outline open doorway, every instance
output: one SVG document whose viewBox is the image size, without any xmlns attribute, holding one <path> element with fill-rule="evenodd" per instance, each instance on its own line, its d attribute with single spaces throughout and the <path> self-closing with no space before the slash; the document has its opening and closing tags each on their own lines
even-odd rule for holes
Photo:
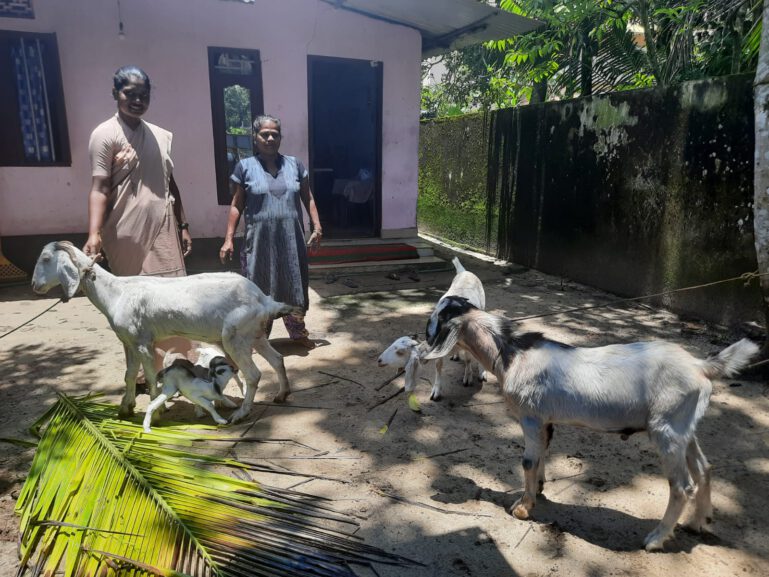
<svg viewBox="0 0 769 577">
<path fill-rule="evenodd" d="M 381 181 L 381 120 L 382 64 L 376 61 L 308 56 L 310 179 L 324 232 L 325 238 L 362 238 L 378 236 L 380 231 Z"/>
</svg>

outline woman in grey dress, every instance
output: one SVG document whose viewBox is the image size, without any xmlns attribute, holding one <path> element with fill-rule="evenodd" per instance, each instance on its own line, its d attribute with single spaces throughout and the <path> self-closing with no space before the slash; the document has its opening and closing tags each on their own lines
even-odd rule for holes
<svg viewBox="0 0 769 577">
<path fill-rule="evenodd" d="M 233 196 L 229 213 L 225 240 L 220 250 L 220 261 L 231 260 L 234 248 L 233 239 L 241 214 L 245 219 L 245 236 L 241 258 L 244 275 L 255 283 L 265 293 L 277 300 L 300 308 L 306 312 L 309 305 L 307 246 L 315 250 L 319 245 L 323 235 L 315 202 L 309 186 L 308 173 L 300 161 L 293 157 L 280 154 L 281 132 L 280 119 L 262 114 L 254 120 L 254 139 L 257 155 L 241 160 L 236 166 L 231 176 Z M 304 322 L 304 316 L 289 315 L 283 318 L 291 340 L 309 348 L 316 346 L 309 338 Z M 302 212 L 302 203 L 310 216 L 313 234 L 305 246 Z"/>
</svg>

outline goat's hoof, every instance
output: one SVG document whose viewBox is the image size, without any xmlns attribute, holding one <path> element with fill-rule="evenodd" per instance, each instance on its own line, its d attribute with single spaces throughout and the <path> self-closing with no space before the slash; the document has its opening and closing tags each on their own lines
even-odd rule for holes
<svg viewBox="0 0 769 577">
<path fill-rule="evenodd" d="M 684 525 L 685 530 L 689 532 L 699 534 L 703 534 L 710 533 L 710 530 L 708 526 L 713 520 L 710 518 L 693 518 Z"/>
<path fill-rule="evenodd" d="M 442 400 L 442 396 L 439 394 L 435 393 L 431 393 L 430 398 L 431 401 L 439 402 Z"/>
<path fill-rule="evenodd" d="M 276 403 L 284 403 L 287 399 L 289 395 L 289 392 L 280 392 L 274 397 L 273 402 Z"/>
<path fill-rule="evenodd" d="M 228 423 L 229 422 L 225 419 L 221 418 L 219 419 L 215 419 L 215 422 L 219 425 L 227 425 Z"/>
<path fill-rule="evenodd" d="M 232 423 L 236 423 L 241 420 L 248 416 L 248 412 L 242 411 L 243 410 L 239 410 L 237 411 L 231 415 L 229 422 Z"/>
<path fill-rule="evenodd" d="M 509 513 L 519 520 L 528 520 L 530 517 L 530 510 L 528 509 L 519 501 L 512 506 Z"/>
<path fill-rule="evenodd" d="M 127 420 L 134 416 L 134 407 L 132 406 L 129 407 L 121 406 L 118 413 L 118 416 L 120 419 Z"/>
<path fill-rule="evenodd" d="M 644 541 L 644 547 L 647 552 L 662 551 L 664 548 L 664 544 L 665 538 L 659 536 L 657 532 L 658 531 L 654 531 L 647 536 Z"/>
<path fill-rule="evenodd" d="M 656 540 L 645 544 L 645 550 L 648 552 L 663 551 L 664 549 L 662 541 Z"/>
<path fill-rule="evenodd" d="M 151 427 L 147 426 L 143 428 L 145 433 L 151 433 Z"/>
</svg>

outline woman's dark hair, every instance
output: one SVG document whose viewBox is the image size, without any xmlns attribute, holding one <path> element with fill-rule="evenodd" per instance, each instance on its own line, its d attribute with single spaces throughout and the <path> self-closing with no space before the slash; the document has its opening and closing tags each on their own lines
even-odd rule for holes
<svg viewBox="0 0 769 577">
<path fill-rule="evenodd" d="M 145 85 L 148 91 L 150 90 L 150 80 L 147 74 L 140 68 L 136 66 L 131 65 L 127 66 L 123 66 L 116 71 L 113 77 L 113 87 L 115 91 L 119 91 L 134 79 L 140 79 Z"/>
</svg>

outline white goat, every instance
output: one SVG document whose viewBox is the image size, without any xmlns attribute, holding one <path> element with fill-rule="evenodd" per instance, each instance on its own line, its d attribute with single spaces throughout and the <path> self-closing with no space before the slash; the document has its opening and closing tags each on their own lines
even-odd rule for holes
<svg viewBox="0 0 769 577">
<path fill-rule="evenodd" d="M 464 268 L 457 257 L 453 257 L 452 263 L 455 267 L 456 273 L 449 288 L 439 300 L 428 321 L 426 331 L 429 334 L 434 331 L 437 321 L 437 315 L 445 299 L 451 295 L 463 297 L 480 310 L 485 310 L 485 293 L 482 283 L 478 277 Z M 456 354 L 464 364 L 463 386 L 471 386 L 473 379 L 473 370 L 476 365 L 480 382 L 486 381 L 486 375 L 483 367 L 465 351 L 461 350 Z M 442 400 L 440 378 L 441 367 L 436 363 L 436 378 L 430 398 L 435 401 Z"/>
<path fill-rule="evenodd" d="M 162 382 L 161 393 L 148 405 L 143 424 L 144 430 L 149 433 L 153 413 L 168 399 L 180 393 L 195 404 L 196 415 L 201 415 L 201 409 L 208 411 L 217 424 L 226 424 L 227 420 L 220 416 L 214 407 L 214 401 L 218 401 L 230 408 L 236 408 L 238 405 L 223 395 L 224 388 L 236 372 L 235 368 L 228 362 L 224 356 L 217 356 L 211 359 L 209 369 L 201 375 L 200 366 L 194 365 L 186 359 L 176 359 L 167 367 L 157 373 L 156 378 L 158 382 Z"/>
<path fill-rule="evenodd" d="M 464 298 L 448 297 L 438 311 L 433 332 L 427 335 L 433 349 L 424 357 L 428 359 L 443 356 L 457 346 L 468 351 L 497 376 L 505 397 L 523 430 L 525 445 L 523 459 L 525 493 L 510 509 L 519 520 L 528 518 L 545 480 L 544 463 L 554 424 L 567 424 L 626 435 L 646 430 L 660 457 L 670 488 L 669 502 L 661 523 L 644 539 L 646 550 L 659 550 L 671 534 L 689 497 L 694 497 L 695 509 L 688 526 L 699 532 L 711 521 L 710 467 L 697 442 L 695 430 L 708 405 L 713 379 L 736 374 L 759 349 L 745 338 L 706 360 L 697 359 L 676 344 L 662 341 L 614 345 L 592 348 L 573 347 L 546 339 L 539 333 L 514 334 L 512 321 L 478 310 Z"/>
<path fill-rule="evenodd" d="M 388 366 L 405 370 L 405 391 L 409 394 L 414 391 L 419 374 L 421 368 L 430 364 L 434 365 L 434 375 L 431 398 L 440 398 L 442 358 L 438 358 L 433 361 L 425 361 L 422 357 L 430 349 L 426 342 L 418 342 L 414 337 L 404 336 L 395 340 L 378 358 L 378 367 Z"/>
<path fill-rule="evenodd" d="M 190 339 L 219 345 L 244 373 L 247 388 L 242 405 L 231 417 L 233 423 L 249 414 L 261 374 L 251 358 L 252 347 L 263 356 L 277 373 L 280 386 L 275 402 L 284 402 L 290 391 L 282 356 L 269 345 L 263 329 L 270 320 L 294 311 L 294 307 L 276 301 L 263 293 L 254 283 L 236 273 L 212 273 L 172 278 L 142 276 L 130 277 L 117 277 L 104 270 L 71 243 L 65 241 L 46 244 L 39 258 L 32 277 L 32 289 L 39 294 L 44 294 L 58 285 L 62 285 L 64 302 L 82 289 L 91 302 L 106 316 L 112 328 L 123 344 L 126 357 L 125 392 L 120 409 L 120 417 L 132 416 L 135 405 L 135 384 L 140 362 L 143 367 L 151 397 L 157 396 L 153 358 L 153 343 L 172 336 L 182 336 Z"/>
</svg>

